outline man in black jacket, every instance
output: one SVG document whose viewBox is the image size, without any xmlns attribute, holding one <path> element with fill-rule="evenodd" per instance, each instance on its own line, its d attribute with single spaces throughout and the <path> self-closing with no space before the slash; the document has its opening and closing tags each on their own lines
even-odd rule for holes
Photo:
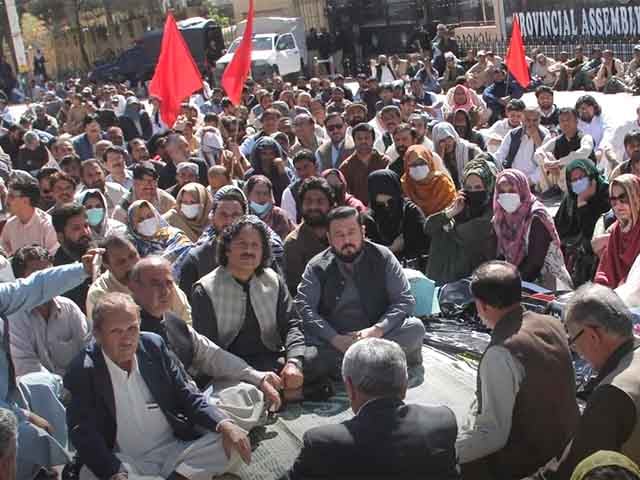
<svg viewBox="0 0 640 480">
<path fill-rule="evenodd" d="M 189 385 L 161 337 L 154 334 L 140 333 L 140 315 L 138 307 L 127 294 L 109 293 L 94 308 L 94 334 L 97 340 L 73 361 L 63 382 L 72 395 L 67 411 L 67 421 L 70 437 L 84 466 L 80 477 L 96 477 L 102 479 L 125 480 L 129 474 L 178 479 L 205 480 L 234 468 L 237 456 L 231 457 L 232 451 L 237 452 L 247 464 L 251 457 L 250 444 L 245 432 L 236 425 L 218 408 L 209 404 L 195 388 Z"/>
<path fill-rule="evenodd" d="M 348 478 L 385 479 L 394 478 L 455 479 L 457 475 L 454 443 L 457 431 L 456 418 L 448 407 L 429 407 L 418 405 L 408 405 L 403 402 L 406 393 L 408 379 L 406 359 L 402 349 L 394 342 L 382 339 L 369 338 L 358 342 L 351 346 L 345 355 L 342 367 L 342 374 L 355 417 L 340 424 L 317 427 L 305 432 L 303 447 L 289 474 L 290 480 L 296 480 L 309 477 L 332 479 Z"/>
</svg>

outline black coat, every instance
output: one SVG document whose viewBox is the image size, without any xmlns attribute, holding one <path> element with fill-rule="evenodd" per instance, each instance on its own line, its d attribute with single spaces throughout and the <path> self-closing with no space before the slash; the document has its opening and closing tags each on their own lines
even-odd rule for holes
<svg viewBox="0 0 640 480">
<path fill-rule="evenodd" d="M 306 478 L 347 479 L 389 479 L 393 478 L 434 480 L 457 479 L 455 446 L 457 427 L 455 416 L 448 407 L 430 407 L 418 405 L 408 405 L 397 399 L 385 398 L 371 401 L 363 405 L 356 416 L 340 424 L 317 427 L 305 432 L 303 447 L 289 474 L 290 480 L 298 480 Z"/>
<path fill-rule="evenodd" d="M 140 124 L 142 132 L 139 131 L 132 120 L 124 115 L 119 117 L 119 123 L 124 135 L 125 141 L 128 142 L 135 138 L 142 138 L 147 142 L 153 134 L 153 130 L 151 120 L 147 112 L 140 112 Z"/>
<path fill-rule="evenodd" d="M 67 408 L 67 423 L 70 439 L 77 450 L 81 464 L 85 465 L 100 479 L 107 479 L 119 471 L 121 463 L 114 453 L 117 429 L 114 394 L 110 376 L 101 348 L 93 342 L 73 360 L 64 378 L 64 385 L 71 395 L 71 401 Z M 176 437 L 187 441 L 199 438 L 198 426 L 214 432 L 217 424 L 227 416 L 215 406 L 209 404 L 203 396 L 194 387 L 187 383 L 176 362 L 170 354 L 162 338 L 152 333 L 141 333 L 137 353 L 138 368 L 154 399 L 166 417 Z"/>
</svg>

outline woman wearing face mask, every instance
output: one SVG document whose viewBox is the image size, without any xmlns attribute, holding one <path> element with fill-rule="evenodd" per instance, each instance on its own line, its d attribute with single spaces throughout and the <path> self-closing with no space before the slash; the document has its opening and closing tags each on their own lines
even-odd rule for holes
<svg viewBox="0 0 640 480">
<path fill-rule="evenodd" d="M 286 237 L 295 227 L 288 215 L 283 209 L 275 205 L 272 183 L 268 178 L 262 175 L 254 175 L 248 179 L 245 185 L 245 194 L 249 202 L 249 207 L 250 213 L 255 214 L 284 240 Z"/>
<path fill-rule="evenodd" d="M 176 199 L 176 206 L 163 216 L 169 225 L 178 229 L 185 233 L 190 240 L 195 243 L 200 237 L 204 229 L 209 226 L 209 221 L 208 217 L 212 204 L 211 198 L 207 192 L 206 188 L 197 183 L 188 183 L 181 188 Z"/>
<path fill-rule="evenodd" d="M 636 259 L 640 253 L 640 178 L 631 174 L 624 174 L 615 178 L 610 185 L 609 194 L 610 203 L 616 219 L 611 229 L 611 233 L 593 281 L 613 288 L 617 288 L 627 283 L 629 273 Z"/>
<path fill-rule="evenodd" d="M 386 246 L 401 260 L 408 260 L 419 259 L 428 252 L 430 239 L 424 232 L 425 217 L 421 210 L 412 201 L 403 199 L 403 193 L 399 177 L 396 173 L 387 169 L 372 172 L 368 178 L 369 212 L 364 218 L 364 223 L 367 237 L 374 242 Z"/>
<path fill-rule="evenodd" d="M 174 279 L 178 279 L 182 265 L 193 245 L 187 236 L 180 230 L 169 225 L 166 220 L 162 217 L 151 203 L 145 200 L 139 200 L 132 203 L 128 210 L 128 235 L 138 251 L 139 255 L 143 257 L 154 254 L 162 256 L 172 263 Z"/>
<path fill-rule="evenodd" d="M 420 208 L 425 216 L 438 212 L 449 206 L 455 197 L 456 189 L 451 179 L 444 171 L 437 171 L 432 153 L 422 145 L 410 146 L 404 156 L 405 172 L 401 179 L 402 187 L 405 195 Z"/>
<path fill-rule="evenodd" d="M 552 218 L 544 206 L 531 192 L 527 177 L 520 170 L 506 169 L 498 174 L 493 202 L 494 217 L 493 224 L 497 239 L 497 252 L 499 257 L 518 267 L 523 280 L 536 283 L 552 290 L 569 288 L 572 284 L 570 276 L 565 266 L 559 237 Z"/>
<path fill-rule="evenodd" d="M 355 208 L 361 213 L 366 212 L 367 208 L 360 200 L 353 195 L 347 192 L 347 187 L 346 180 L 342 172 L 338 169 L 328 169 L 322 172 L 322 177 L 326 179 L 333 190 L 336 201 L 336 206 L 347 206 Z"/>
<path fill-rule="evenodd" d="M 430 256 L 426 273 L 428 277 L 438 284 L 443 284 L 456 281 L 470 275 L 478 265 L 496 258 L 496 239 L 491 220 L 493 216 L 492 202 L 496 173 L 494 165 L 485 161 L 481 155 L 466 165 L 463 175 L 464 189 L 458 193 L 454 202 L 447 208 L 428 217 L 426 224 L 426 232 L 431 238 Z"/>
<path fill-rule="evenodd" d="M 594 229 L 599 217 L 610 210 L 609 197 L 609 185 L 590 159 L 578 159 L 570 163 L 566 168 L 566 182 L 569 187 L 555 216 L 554 220 L 561 242 L 567 268 L 571 275 L 575 288 L 592 279 L 598 264 L 598 259 L 591 246 Z"/>
<path fill-rule="evenodd" d="M 75 197 L 85 207 L 87 215 L 88 222 L 90 226 L 93 240 L 101 240 L 112 234 L 124 234 L 126 231 L 126 227 L 123 223 L 108 217 L 106 200 L 102 192 L 96 189 L 89 189 L 83 191 Z"/>
</svg>

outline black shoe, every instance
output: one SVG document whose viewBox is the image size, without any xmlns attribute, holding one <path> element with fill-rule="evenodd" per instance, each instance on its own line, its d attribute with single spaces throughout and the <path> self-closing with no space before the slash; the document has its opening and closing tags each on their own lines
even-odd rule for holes
<svg viewBox="0 0 640 480">
<path fill-rule="evenodd" d="M 318 402 L 322 402 L 326 401 L 335 394 L 335 390 L 333 385 L 331 381 L 328 381 L 324 383 L 318 383 L 311 385 L 305 385 L 303 388 L 303 392 L 304 400 L 309 401 Z"/>
</svg>

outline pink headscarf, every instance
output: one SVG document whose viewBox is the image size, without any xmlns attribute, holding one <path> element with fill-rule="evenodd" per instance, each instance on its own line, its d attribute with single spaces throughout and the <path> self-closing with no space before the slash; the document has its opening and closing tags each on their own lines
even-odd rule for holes
<svg viewBox="0 0 640 480">
<path fill-rule="evenodd" d="M 468 88 L 462 85 L 457 85 L 451 89 L 451 94 L 449 100 L 449 105 L 452 111 L 455 111 L 461 109 L 467 112 L 475 106 Z M 455 92 L 461 90 L 462 90 L 465 96 L 465 103 L 461 104 L 456 104 L 455 99 Z"/>
<path fill-rule="evenodd" d="M 552 217 L 541 202 L 531 192 L 527 177 L 520 170 L 506 169 L 498 174 L 496 178 L 493 206 L 494 216 L 492 221 L 498 242 L 498 253 L 504 255 L 506 261 L 518 267 L 526 255 L 525 246 L 530 226 L 534 218 L 538 218 L 548 230 L 553 242 L 560 246 L 560 241 Z M 514 213 L 508 214 L 498 202 L 498 186 L 502 179 L 506 179 L 516 190 L 520 197 L 521 205 Z"/>
</svg>

